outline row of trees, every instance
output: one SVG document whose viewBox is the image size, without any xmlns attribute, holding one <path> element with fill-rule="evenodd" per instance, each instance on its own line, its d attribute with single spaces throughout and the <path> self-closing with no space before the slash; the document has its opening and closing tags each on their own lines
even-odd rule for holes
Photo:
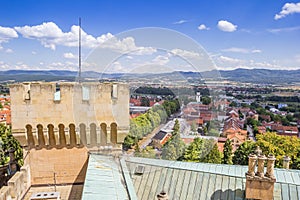
<svg viewBox="0 0 300 200">
<path fill-rule="evenodd" d="M 166 122 L 168 118 L 169 117 L 180 109 L 180 105 L 178 99 L 173 99 L 175 100 L 167 100 L 161 105 L 157 105 L 148 110 L 146 113 L 142 114 L 137 117 L 130 120 L 130 126 L 129 135 L 125 138 L 123 146 L 126 149 L 131 148 L 131 146 L 137 143 L 141 138 L 150 133 L 157 127 L 161 124 Z"/>
</svg>

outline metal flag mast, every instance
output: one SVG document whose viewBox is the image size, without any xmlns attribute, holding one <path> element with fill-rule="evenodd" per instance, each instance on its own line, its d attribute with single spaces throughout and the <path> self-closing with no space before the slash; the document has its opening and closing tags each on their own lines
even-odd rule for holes
<svg viewBox="0 0 300 200">
<path fill-rule="evenodd" d="M 79 69 L 79 82 L 81 82 L 81 19 L 79 16 L 79 48 L 78 49 L 79 53 L 78 51 L 79 57 L 78 56 L 79 61 L 78 59 Z"/>
</svg>

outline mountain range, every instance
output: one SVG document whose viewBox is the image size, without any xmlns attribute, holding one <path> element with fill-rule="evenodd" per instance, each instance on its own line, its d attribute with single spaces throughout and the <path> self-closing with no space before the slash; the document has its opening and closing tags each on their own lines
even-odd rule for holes
<svg viewBox="0 0 300 200">
<path fill-rule="evenodd" d="M 160 76 L 165 77 L 173 77 L 179 74 L 185 78 L 194 79 L 201 77 L 212 79 L 216 77 L 223 79 L 240 82 L 258 83 L 273 84 L 290 84 L 300 82 L 300 69 L 296 70 L 280 70 L 258 69 L 243 69 L 239 68 L 234 70 L 226 70 L 198 72 L 172 72 L 159 74 L 124 74 L 122 73 L 106 74 L 90 71 L 82 72 L 82 77 L 87 80 L 94 79 L 92 80 L 111 79 L 117 80 L 122 79 L 133 79 L 137 78 L 150 79 L 155 76 L 156 78 Z M 76 71 L 58 70 L 51 70 L 47 71 L 39 70 L 9 70 L 7 71 L 0 71 L 0 82 L 6 82 L 8 81 L 13 82 L 36 81 L 73 81 L 77 80 L 78 72 Z"/>
</svg>

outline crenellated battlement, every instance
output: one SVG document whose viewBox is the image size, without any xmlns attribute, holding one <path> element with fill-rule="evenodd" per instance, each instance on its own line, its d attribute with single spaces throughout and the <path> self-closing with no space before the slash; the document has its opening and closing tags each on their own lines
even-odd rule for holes
<svg viewBox="0 0 300 200">
<path fill-rule="evenodd" d="M 50 145 L 54 146 L 58 145 L 62 145 L 60 141 L 66 140 L 63 144 L 68 145 L 72 143 L 79 145 L 79 144 L 100 146 L 110 144 L 117 145 L 122 143 L 129 130 L 129 90 L 127 84 L 119 83 L 102 83 L 88 82 L 84 83 L 64 82 L 58 83 L 52 82 L 48 83 L 44 82 L 30 82 L 10 85 L 11 104 L 12 116 L 12 133 L 20 142 L 24 146 L 35 146 Z"/>
</svg>

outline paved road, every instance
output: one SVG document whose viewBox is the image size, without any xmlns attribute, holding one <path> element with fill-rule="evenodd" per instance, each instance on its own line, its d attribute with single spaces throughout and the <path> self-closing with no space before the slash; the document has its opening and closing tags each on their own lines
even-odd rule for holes
<svg viewBox="0 0 300 200">
<path fill-rule="evenodd" d="M 146 148 L 146 146 L 148 146 L 151 142 L 151 141 L 154 136 L 159 130 L 165 126 L 165 124 L 161 124 L 161 125 L 154 129 L 150 134 L 146 135 L 143 139 L 139 141 L 139 147 L 142 149 Z"/>
</svg>

